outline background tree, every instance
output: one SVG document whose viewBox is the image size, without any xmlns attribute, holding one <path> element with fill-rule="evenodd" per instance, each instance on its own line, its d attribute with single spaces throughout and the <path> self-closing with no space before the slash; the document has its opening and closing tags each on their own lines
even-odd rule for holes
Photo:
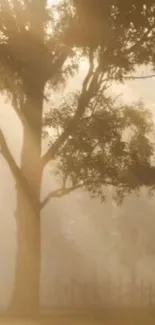
<svg viewBox="0 0 155 325">
<path fill-rule="evenodd" d="M 118 240 L 118 244 L 117 248 L 120 254 L 121 259 L 124 265 L 125 265 L 129 268 L 131 275 L 131 279 L 135 288 L 137 280 L 136 273 L 137 263 L 142 259 L 148 256 L 154 256 L 155 249 L 154 240 L 154 230 L 155 226 L 154 221 L 154 205 L 152 200 L 147 201 L 146 190 L 141 191 L 141 195 L 136 201 L 134 196 L 132 195 L 125 199 L 122 206 L 120 208 L 117 213 L 116 227 L 117 227 L 119 234 Z"/>
<path fill-rule="evenodd" d="M 0 6 L 0 91 L 9 97 L 23 127 L 23 142 L 20 167 L 17 166 L 10 152 L 2 132 L 0 133 L 1 151 L 16 179 L 17 199 L 16 220 L 17 224 L 18 248 L 14 291 L 12 299 L 11 310 L 23 313 L 33 313 L 39 310 L 39 293 L 41 249 L 40 211 L 52 196 L 58 196 L 69 193 L 73 189 L 84 186 L 94 194 L 103 196 L 102 187 L 111 184 L 120 189 L 120 194 L 139 188 L 142 184 L 153 185 L 154 170 L 149 168 L 153 152 L 152 144 L 147 137 L 152 130 L 151 119 L 145 110 L 140 111 L 139 107 L 117 107 L 105 92 L 108 86 L 108 82 L 114 79 L 121 81 L 135 70 L 136 65 L 154 63 L 154 6 L 150 1 L 149 5 L 127 4 L 130 14 L 127 22 L 124 14 L 125 6 L 106 2 L 97 2 L 94 12 L 93 2 L 88 3 L 90 11 L 81 9 L 80 2 L 63 1 L 56 7 L 47 7 L 47 0 L 31 0 L 27 1 L 13 0 L 2 0 Z M 43 123 L 43 103 L 47 96 L 47 92 L 56 87 L 61 82 L 67 81 L 68 76 L 77 70 L 78 57 L 86 56 L 89 61 L 89 68 L 80 91 L 58 110 L 52 108 L 48 124 L 53 127 L 55 137 L 46 153 L 42 157 L 41 150 Z M 40 203 L 40 194 L 43 171 L 47 163 L 57 158 L 59 172 L 63 177 L 63 188 L 49 195 L 44 201 Z M 124 140 L 125 133 L 127 129 L 132 129 L 131 136 Z M 68 157 L 72 153 L 73 163 Z M 90 28 L 90 22 L 93 26 L 94 32 Z M 137 145 L 137 149 L 133 148 L 132 144 Z"/>
</svg>

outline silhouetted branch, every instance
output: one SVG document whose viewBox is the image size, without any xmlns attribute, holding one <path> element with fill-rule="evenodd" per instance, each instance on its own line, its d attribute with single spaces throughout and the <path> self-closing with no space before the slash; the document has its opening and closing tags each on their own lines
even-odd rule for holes
<svg viewBox="0 0 155 325">
<path fill-rule="evenodd" d="M 97 77 L 99 72 L 99 71 L 98 67 L 93 73 L 93 54 L 94 53 L 90 52 L 89 60 L 90 64 L 89 67 L 88 72 L 83 82 L 81 94 L 78 102 L 77 109 L 75 112 L 74 116 L 66 128 L 60 136 L 55 142 L 43 156 L 42 158 L 42 162 L 43 168 L 50 160 L 54 159 L 55 155 L 57 151 L 64 143 L 68 137 L 73 131 L 79 119 L 80 119 L 84 112 L 89 102 L 90 98 L 92 98 L 94 93 L 93 90 L 96 84 Z"/>
<path fill-rule="evenodd" d="M 45 199 L 41 202 L 40 209 L 43 209 L 49 202 L 52 198 L 59 198 L 67 195 L 74 191 L 83 187 L 83 184 L 78 184 L 78 185 L 68 188 L 64 188 L 53 191 L 49 193 Z"/>
<path fill-rule="evenodd" d="M 82 189 L 84 189 L 88 186 L 94 185 L 97 184 L 97 181 L 94 181 L 93 179 L 91 180 L 83 181 L 73 186 L 66 188 L 67 187 L 63 187 L 57 190 L 55 190 L 49 193 L 41 203 L 40 205 L 40 209 L 43 209 L 49 202 L 52 198 L 59 198 L 67 195 L 76 190 L 84 188 Z M 108 181 L 104 180 L 104 186 L 115 186 L 114 182 L 110 181 Z M 121 184 L 116 186 L 120 187 L 118 186 L 122 187 L 126 186 L 123 184 Z"/>
<path fill-rule="evenodd" d="M 13 108 L 16 114 L 20 121 L 23 125 L 25 124 L 26 120 L 20 108 L 18 108 L 17 102 L 15 98 L 13 98 L 12 103 Z"/>
<path fill-rule="evenodd" d="M 132 80 L 139 80 L 155 78 L 155 74 L 150 74 L 152 75 L 146 75 L 142 76 L 138 75 L 139 76 L 134 75 L 136 76 L 132 75 L 122 76 L 122 78 L 121 76 L 122 80 L 129 80 L 127 81 Z M 104 83 L 110 81 L 118 81 L 120 80 L 119 77 L 110 77 L 103 79 L 102 83 Z"/>
<path fill-rule="evenodd" d="M 128 79 L 128 80 L 132 79 L 130 80 L 143 79 L 147 79 L 154 78 L 155 76 L 155 74 L 150 75 L 138 76 L 131 76 L 133 75 L 129 76 L 124 76 L 123 79 Z"/>
<path fill-rule="evenodd" d="M 13 175 L 16 179 L 20 178 L 20 169 L 16 164 L 12 155 L 9 149 L 3 134 L 2 130 L 0 128 L 0 152 L 3 156 L 4 158 L 7 162 Z"/>
<path fill-rule="evenodd" d="M 88 72 L 83 82 L 82 89 L 82 93 L 85 93 L 87 91 L 88 83 L 90 82 L 90 78 L 92 77 L 94 67 L 93 60 L 94 59 L 93 56 L 93 52 L 94 51 L 90 50 L 89 57 L 89 67 Z"/>
<path fill-rule="evenodd" d="M 38 203 L 36 198 L 31 189 L 20 169 L 17 165 L 8 147 L 7 143 L 3 134 L 2 130 L 0 128 L 0 153 L 1 153 L 8 164 L 11 171 L 17 183 L 17 185 L 21 186 L 27 197 L 30 201 L 33 207 L 36 208 Z"/>
<path fill-rule="evenodd" d="M 147 41 L 148 37 L 152 30 L 152 25 L 143 35 L 137 42 L 127 49 L 125 53 L 127 54 L 132 53 L 139 47 L 139 45 Z M 154 39 L 154 35 L 150 36 L 149 40 L 152 39 Z"/>
</svg>

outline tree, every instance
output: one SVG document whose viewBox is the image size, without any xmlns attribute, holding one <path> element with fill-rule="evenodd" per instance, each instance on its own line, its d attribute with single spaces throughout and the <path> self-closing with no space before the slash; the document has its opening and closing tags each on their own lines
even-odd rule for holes
<svg viewBox="0 0 155 325">
<path fill-rule="evenodd" d="M 60 71 L 67 55 L 66 49 L 57 42 L 56 38 L 52 40 L 52 35 L 48 35 L 48 26 L 50 29 L 50 15 L 46 7 L 46 1 L 2 1 L 0 6 L 1 28 L 0 60 L 1 80 L 0 86 L 2 91 L 7 93 L 10 97 L 14 109 L 19 117 L 23 127 L 23 145 L 21 157 L 21 167 L 16 166 L 2 133 L 1 134 L 1 147 L 2 153 L 9 165 L 17 181 L 17 204 L 16 217 L 18 233 L 18 248 L 15 287 L 13 295 L 11 309 L 15 311 L 16 307 L 22 313 L 23 311 L 28 312 L 37 310 L 39 306 L 40 246 L 40 190 L 43 167 L 41 152 L 42 117 L 43 111 L 44 89 L 47 82 Z"/>
<path fill-rule="evenodd" d="M 136 265 L 139 260 L 144 258 L 148 255 L 154 256 L 155 249 L 154 240 L 154 212 L 154 205 L 153 200 L 148 200 L 147 194 L 145 190 L 141 191 L 141 196 L 137 199 L 132 195 L 125 199 L 117 214 L 117 218 L 116 225 L 118 230 L 120 234 L 119 238 L 119 243 L 118 247 L 119 249 L 120 255 L 124 264 L 133 271 L 132 274 L 135 281 L 135 271 Z"/>
<path fill-rule="evenodd" d="M 100 1 L 95 8 L 101 13 L 100 34 L 88 33 L 87 18 L 79 10 L 76 2 L 63 1 L 56 7 L 47 7 L 47 0 L 2 0 L 0 6 L 0 73 L 0 91 L 7 95 L 12 102 L 12 106 L 21 121 L 23 128 L 23 142 L 20 167 L 17 166 L 10 152 L 2 132 L 0 133 L 1 153 L 6 160 L 16 180 L 17 198 L 16 218 L 18 233 L 18 249 L 16 265 L 15 286 L 10 311 L 25 314 L 36 313 L 39 309 L 39 292 L 41 247 L 40 211 L 48 202 L 51 197 L 59 196 L 70 193 L 74 189 L 84 187 L 92 193 L 103 197 L 102 187 L 110 184 L 117 187 L 120 195 L 138 188 L 144 184 L 150 186 L 154 184 L 154 169 L 149 167 L 153 153 L 153 148 L 148 136 L 152 129 L 151 118 L 144 108 L 138 107 L 121 107 L 115 104 L 106 92 L 108 85 L 113 79 L 121 81 L 134 71 L 136 65 L 154 63 L 154 7 L 150 2 L 149 7 L 143 4 L 141 16 L 143 20 L 138 19 L 139 24 L 135 25 L 139 9 L 136 3 L 136 11 L 133 4 L 128 6 L 131 12 L 128 24 L 124 17 L 124 7 L 114 6 L 105 2 L 107 10 L 104 15 Z M 45 125 L 49 124 L 54 130 L 54 140 L 45 154 L 41 156 L 41 148 L 43 125 L 43 102 L 47 97 L 46 89 L 50 91 L 59 85 L 66 82 L 69 75 L 76 71 L 81 56 L 87 57 L 89 61 L 89 67 L 88 72 L 84 79 L 81 91 L 57 109 L 52 108 L 49 116 L 45 117 Z M 55 159 L 59 165 L 57 169 L 63 180 L 63 188 L 50 194 L 40 203 L 40 193 L 43 171 L 47 163 Z M 125 132 L 132 129 L 131 138 L 123 139 Z M 89 21 L 95 24 L 90 13 Z M 102 33 L 103 27 L 106 27 L 106 33 Z M 73 164 L 70 158 L 71 153 L 73 158 Z M 81 23 L 82 19 L 86 24 Z M 94 9 L 90 4 L 90 9 Z"/>
</svg>

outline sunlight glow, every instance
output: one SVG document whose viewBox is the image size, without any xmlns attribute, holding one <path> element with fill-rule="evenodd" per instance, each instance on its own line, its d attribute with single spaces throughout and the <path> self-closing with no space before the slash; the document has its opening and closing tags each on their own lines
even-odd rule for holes
<svg viewBox="0 0 155 325">
<path fill-rule="evenodd" d="M 80 60 L 80 72 L 87 73 L 87 72 L 89 68 L 89 61 L 86 59 L 84 58 Z"/>
<path fill-rule="evenodd" d="M 48 4 L 51 5 L 55 5 L 59 3 L 61 1 L 59 0 L 48 0 Z"/>
</svg>

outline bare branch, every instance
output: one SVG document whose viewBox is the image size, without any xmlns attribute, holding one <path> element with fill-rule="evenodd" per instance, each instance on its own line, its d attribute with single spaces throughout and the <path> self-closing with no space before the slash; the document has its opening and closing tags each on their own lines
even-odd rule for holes
<svg viewBox="0 0 155 325">
<path fill-rule="evenodd" d="M 99 183 L 96 181 L 94 182 L 93 178 L 90 182 L 90 180 L 83 182 L 77 184 L 68 188 L 64 187 L 57 190 L 55 190 L 49 193 L 41 203 L 40 205 L 40 209 L 43 209 L 49 202 L 52 198 L 59 198 L 67 195 L 76 190 L 83 188 L 83 190 L 87 186 L 93 185 Z M 107 186 L 115 186 L 115 184 L 113 182 L 104 180 L 104 185 Z M 120 184 L 120 188 L 122 186 L 123 188 L 123 184 Z M 117 186 L 118 188 L 118 185 Z"/>
<path fill-rule="evenodd" d="M 82 93 L 86 92 L 87 90 L 88 85 L 90 81 L 91 76 L 92 77 L 94 67 L 93 58 L 94 60 L 93 56 L 93 52 L 94 51 L 90 50 L 89 57 L 89 67 L 88 72 L 85 79 L 84 79 L 82 87 Z"/>
<path fill-rule="evenodd" d="M 127 81 L 134 80 L 139 80 L 155 78 L 155 74 L 150 74 L 152 75 L 147 75 L 139 76 L 141 75 L 135 76 L 137 75 L 132 75 L 122 76 L 122 80 L 129 80 Z M 103 78 L 102 83 L 113 81 L 119 81 L 119 78 L 117 77 L 109 77 L 104 79 Z"/>
<path fill-rule="evenodd" d="M 7 162 L 13 175 L 16 179 L 20 177 L 20 170 L 18 166 L 17 166 L 11 153 L 10 152 L 10 151 L 8 147 L 2 131 L 0 128 L 0 151 L 3 156 Z"/>
<path fill-rule="evenodd" d="M 23 106 L 21 104 L 21 103 L 18 105 L 16 98 L 13 98 L 12 102 L 12 106 L 17 116 L 22 124 L 23 126 L 26 122 L 26 119 L 25 119 L 24 115 L 19 107 Z"/>
<path fill-rule="evenodd" d="M 155 74 L 150 75 L 138 76 L 131 76 L 133 75 L 125 76 L 124 75 L 123 79 L 131 80 L 142 79 L 148 79 L 155 78 Z"/>
<path fill-rule="evenodd" d="M 27 197 L 30 201 L 33 207 L 35 208 L 38 206 L 38 202 L 27 181 L 24 176 L 21 172 L 20 168 L 17 165 L 9 149 L 2 131 L 0 128 L 0 153 L 1 153 L 8 164 L 11 171 L 17 183 L 24 191 Z"/>
<path fill-rule="evenodd" d="M 70 127 L 66 128 L 60 136 L 49 149 L 42 157 L 41 159 L 42 161 L 42 166 L 45 167 L 45 166 L 50 160 L 54 159 L 55 156 L 58 150 L 63 144 L 66 140 L 70 133 L 70 128 L 68 128 Z"/>
<path fill-rule="evenodd" d="M 59 198 L 67 195 L 74 191 L 83 187 L 83 184 L 79 184 L 73 187 L 67 188 L 63 188 L 50 192 L 45 199 L 41 202 L 40 209 L 43 209 L 49 202 L 52 198 Z"/>
</svg>

